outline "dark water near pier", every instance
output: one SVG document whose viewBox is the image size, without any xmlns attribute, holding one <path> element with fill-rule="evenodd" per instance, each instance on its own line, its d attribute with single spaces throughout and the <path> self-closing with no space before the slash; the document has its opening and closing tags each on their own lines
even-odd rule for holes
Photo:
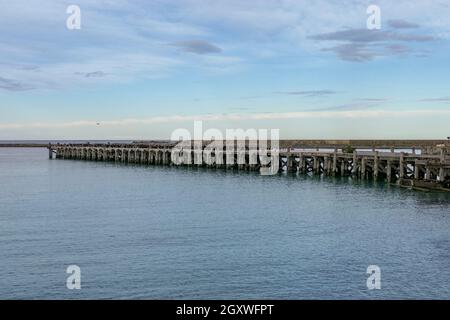
<svg viewBox="0 0 450 320">
<path fill-rule="evenodd" d="M 49 298 L 185 298 L 189 299 L 256 298 L 291 299 L 359 298 L 368 299 L 395 298 L 450 298 L 450 194 L 416 192 L 378 184 L 340 179 L 283 176 L 265 177 L 252 173 L 240 173 L 180 168 L 150 167 L 64 160 L 49 160 L 46 149 L 0 149 L 0 299 Z M 82 290 L 68 290 L 65 285 L 67 265 L 81 266 Z M 368 265 L 378 265 L 381 269 L 381 290 L 368 290 L 366 286 Z"/>
</svg>

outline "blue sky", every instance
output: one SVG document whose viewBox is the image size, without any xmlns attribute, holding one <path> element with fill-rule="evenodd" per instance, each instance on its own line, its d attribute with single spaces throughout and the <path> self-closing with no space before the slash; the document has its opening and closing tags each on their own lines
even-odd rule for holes
<svg viewBox="0 0 450 320">
<path fill-rule="evenodd" d="M 224 128 L 279 128 L 282 138 L 444 138 L 450 135 L 450 4 L 446 1 L 361 1 L 189 0 L 130 1 L 121 0 L 43 1 L 0 1 L 0 139 L 135 139 L 168 138 L 173 130 L 182 127 L 192 129 L 194 120 L 204 120 L 205 127 Z M 381 8 L 381 30 L 366 29 L 367 8 L 372 3 Z M 66 29 L 67 7 L 74 4 L 81 8 L 81 30 Z"/>
</svg>

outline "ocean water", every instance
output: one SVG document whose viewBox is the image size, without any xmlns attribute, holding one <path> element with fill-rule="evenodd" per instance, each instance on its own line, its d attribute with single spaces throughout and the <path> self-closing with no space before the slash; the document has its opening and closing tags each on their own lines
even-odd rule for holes
<svg viewBox="0 0 450 320">
<path fill-rule="evenodd" d="M 240 299 L 384 299 L 421 298 L 450 299 L 450 194 L 406 190 L 378 183 L 326 178 L 283 175 L 269 177 L 251 173 L 167 167 L 154 167 L 68 160 L 49 160 L 47 150 L 0 148 L 0 299 Z M 81 290 L 66 289 L 66 267 L 77 264 L 81 269 Z M 378 265 L 381 270 L 381 290 L 368 290 L 366 285 L 368 265 Z"/>
</svg>

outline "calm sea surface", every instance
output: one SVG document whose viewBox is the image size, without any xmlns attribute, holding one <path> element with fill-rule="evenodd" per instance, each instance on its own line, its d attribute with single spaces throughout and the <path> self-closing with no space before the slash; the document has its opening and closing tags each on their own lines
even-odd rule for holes
<svg viewBox="0 0 450 320">
<path fill-rule="evenodd" d="M 450 298 L 450 194 L 416 192 L 369 182 L 285 175 L 265 177 L 256 174 L 166 167 L 151 167 L 65 160 L 48 160 L 48 150 L 0 148 L 0 299 L 42 298 L 46 299 L 99 298 L 205 299 L 250 298 L 294 299 L 356 298 L 371 299 L 394 298 Z M 67 290 L 66 285 L 66 267 L 73 264 L 81 268 L 82 290 Z M 381 290 L 368 290 L 366 269 L 370 264 L 381 267 Z"/>
</svg>

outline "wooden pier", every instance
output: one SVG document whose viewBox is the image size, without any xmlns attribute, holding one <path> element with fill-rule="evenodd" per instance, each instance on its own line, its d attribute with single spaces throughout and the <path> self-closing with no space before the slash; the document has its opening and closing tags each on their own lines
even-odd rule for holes
<svg viewBox="0 0 450 320">
<path fill-rule="evenodd" d="M 394 182 L 402 186 L 430 189 L 450 189 L 450 141 L 446 140 L 281 140 L 279 144 L 278 170 L 282 172 L 334 176 L 349 176 L 362 179 L 384 180 L 389 183 Z M 247 147 L 239 153 L 236 148 L 210 151 L 207 162 L 204 153 L 207 142 L 202 144 L 202 151 L 186 148 L 176 151 L 177 155 L 185 160 L 181 163 L 173 162 L 176 143 L 164 141 L 151 141 L 149 142 L 137 142 L 130 144 L 61 144 L 48 146 L 50 158 L 98 161 L 109 161 L 121 163 L 134 163 L 146 165 L 160 165 L 167 166 L 180 165 L 206 167 L 220 169 L 257 171 L 263 166 Z"/>
</svg>

